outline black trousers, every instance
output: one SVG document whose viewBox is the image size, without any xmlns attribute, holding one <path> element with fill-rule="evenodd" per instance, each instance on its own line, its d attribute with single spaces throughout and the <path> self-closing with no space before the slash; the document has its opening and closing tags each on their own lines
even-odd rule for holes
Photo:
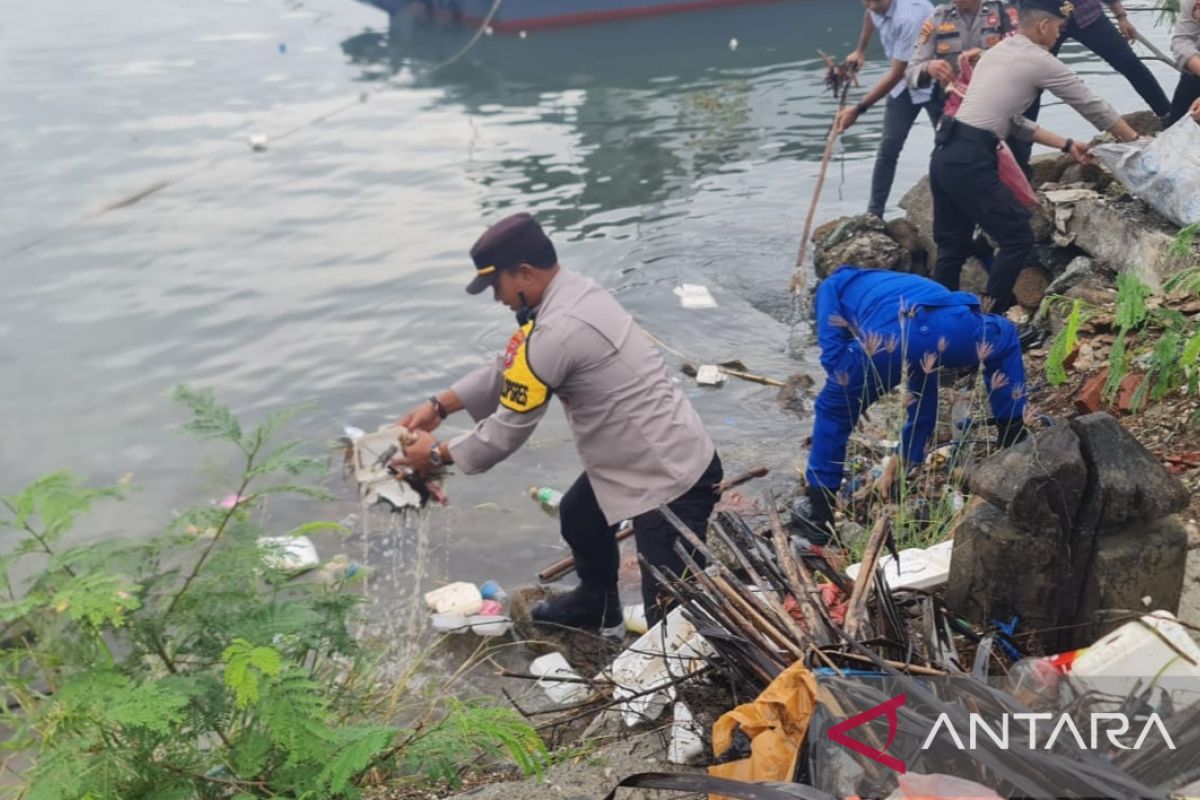
<svg viewBox="0 0 1200 800">
<path fill-rule="evenodd" d="M 585 472 L 569 487 L 560 504 L 561 534 L 569 546 L 576 561 L 576 571 L 582 585 L 599 590 L 616 592 L 619 564 L 619 552 L 615 537 L 617 526 L 608 524 L 600 508 L 589 480 Z M 639 554 L 651 565 L 660 570 L 666 568 L 676 575 L 684 575 L 684 561 L 673 549 L 678 533 L 659 511 L 653 510 L 633 518 L 634 536 Z M 706 538 L 707 523 L 718 498 L 712 488 L 723 479 L 723 470 L 719 456 L 715 455 L 696 485 L 667 505 L 702 541 Z M 651 625 L 661 619 L 662 611 L 657 605 L 658 587 L 647 569 L 642 566 L 642 596 L 648 621 Z M 703 558 L 688 546 L 689 554 L 703 566 Z"/>
<path fill-rule="evenodd" d="M 972 252 L 974 229 L 977 224 L 998 243 L 999 248 L 990 270 L 986 293 L 997 300 L 993 312 L 1001 313 L 1012 304 L 1012 289 L 1021 270 L 1032 263 L 1034 237 L 1030 224 L 1031 214 L 1000 181 L 996 151 L 998 140 L 994 135 L 962 124 L 947 117 L 939 127 L 930 169 L 934 216 L 933 233 L 938 255 L 933 278 L 951 290 L 958 290 L 962 266 Z"/>
<path fill-rule="evenodd" d="M 1172 106 L 1165 93 L 1146 65 L 1140 59 L 1114 23 L 1104 14 L 1087 26 L 1080 28 L 1070 16 L 1062 29 L 1062 36 L 1051 49 L 1052 54 L 1057 55 L 1068 38 L 1073 39 L 1100 57 L 1113 69 L 1123 75 L 1156 115 L 1161 117 L 1169 113 Z M 1031 156 L 1032 142 L 1022 141 L 1012 149 L 1018 162 L 1026 171 Z M 1025 117 L 1036 121 L 1039 114 L 1041 97 L 1040 93 L 1025 113 Z"/>
<path fill-rule="evenodd" d="M 1170 113 L 1167 123 L 1168 127 L 1184 117 L 1188 112 L 1191 106 L 1200 96 L 1200 76 L 1185 71 L 1181 76 L 1172 99 Z"/>
<path fill-rule="evenodd" d="M 868 212 L 882 219 L 893 184 L 899 158 L 912 126 L 923 109 L 935 127 L 940 119 L 945 102 L 944 92 L 939 83 L 935 83 L 930 100 L 921 105 L 914 104 L 907 90 L 896 97 L 888 96 L 885 103 L 881 140 L 877 152 L 872 176 Z"/>
</svg>

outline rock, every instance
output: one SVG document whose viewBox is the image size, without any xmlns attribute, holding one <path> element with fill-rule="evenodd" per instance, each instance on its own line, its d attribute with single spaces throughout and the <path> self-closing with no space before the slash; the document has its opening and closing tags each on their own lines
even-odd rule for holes
<svg viewBox="0 0 1200 800">
<path fill-rule="evenodd" d="M 786 384 L 779 389 L 776 400 L 780 407 L 801 416 L 807 415 L 811 409 L 809 400 L 815 382 L 811 375 L 804 373 L 796 373 L 787 379 Z"/>
<path fill-rule="evenodd" d="M 1026 531 L 1044 530 L 1050 523 L 1063 532 L 1072 528 L 1088 485 L 1088 468 L 1084 461 L 1078 436 L 1066 425 L 1056 425 L 986 459 L 970 474 L 970 490 L 1004 512 L 1009 522 L 1018 529 Z"/>
<path fill-rule="evenodd" d="M 1027 267 L 1020 272 L 1014 285 L 1013 290 L 1014 296 L 1018 304 L 1029 309 L 1035 309 L 1039 307 L 1049 284 L 1049 279 L 1045 271 L 1040 267 Z"/>
<path fill-rule="evenodd" d="M 988 273 L 982 261 L 975 257 L 970 257 L 964 264 L 960 277 L 960 289 L 977 294 L 983 294 L 988 282 Z"/>
<path fill-rule="evenodd" d="M 1186 487 L 1175 477 L 1113 417 L 1103 412 L 1096 412 L 1072 420 L 1069 425 L 1078 437 L 1080 450 L 1089 467 L 1089 484 L 1082 504 L 1079 525 L 1102 531 L 1113 529 L 1128 523 L 1140 523 L 1161 518 L 1180 511 L 1188 505 L 1189 497 Z"/>
<path fill-rule="evenodd" d="M 956 613 L 978 623 L 985 624 L 992 620 L 1019 617 L 1022 630 L 1056 627 L 1058 618 L 1057 600 L 1061 589 L 1056 580 L 1056 564 L 1061 563 L 1058 532 L 1052 529 L 1033 532 L 1017 529 L 1002 511 L 987 503 L 969 505 L 957 527 L 946 592 L 946 605 Z"/>
<path fill-rule="evenodd" d="M 1086 285 L 1102 286 L 1108 284 L 1109 280 L 1097 267 L 1093 259 L 1083 256 L 1078 256 L 1069 263 L 1064 271 L 1053 280 L 1046 288 L 1046 294 L 1053 295 L 1062 295 L 1075 286 Z"/>
<path fill-rule="evenodd" d="M 819 239 L 814 234 L 814 269 L 818 278 L 822 279 L 839 266 L 845 264 L 860 266 L 907 270 L 911 264 L 911 257 L 905 249 L 888 235 L 887 229 L 882 220 L 871 215 L 859 215 L 840 219 L 822 226 Z"/>
<path fill-rule="evenodd" d="M 1160 118 L 1149 110 L 1132 112 L 1121 116 L 1135 131 L 1140 136 L 1152 136 L 1162 132 L 1162 123 Z"/>
<path fill-rule="evenodd" d="M 1060 175 L 1059 182 L 1064 184 L 1071 183 L 1080 183 L 1099 187 L 1102 184 L 1106 185 L 1111 178 L 1104 168 L 1097 164 L 1085 164 L 1071 163 Z"/>
<path fill-rule="evenodd" d="M 928 263 L 932 265 L 936 262 L 936 247 L 933 241 L 933 209 L 929 178 L 926 174 L 906 193 L 899 203 L 900 208 L 905 210 L 907 219 L 919 233 L 923 248 L 928 255 Z"/>
<path fill-rule="evenodd" d="M 930 276 L 932 266 L 920 232 L 913 223 L 903 217 L 887 221 L 886 226 L 888 234 L 909 253 L 911 265 L 910 271 L 925 276 Z"/>
<path fill-rule="evenodd" d="M 1031 178 L 1031 184 L 1036 189 L 1047 183 L 1058 182 L 1064 170 L 1074 162 L 1065 154 L 1046 153 L 1034 157 L 1030 160 Z"/>
<path fill-rule="evenodd" d="M 1156 521 L 1128 527 L 1118 533 L 1101 535 L 1095 558 L 1084 582 L 1076 619 L 1094 624 L 1074 630 L 1072 637 L 1059 643 L 1067 649 L 1085 646 L 1119 626 L 1120 622 L 1107 622 L 1105 612 L 1117 610 L 1134 610 L 1143 611 L 1163 609 L 1176 613 L 1179 608 L 1183 587 L 1187 557 L 1187 530 L 1177 515 Z M 1142 600 L 1151 597 L 1148 608 Z"/>
</svg>

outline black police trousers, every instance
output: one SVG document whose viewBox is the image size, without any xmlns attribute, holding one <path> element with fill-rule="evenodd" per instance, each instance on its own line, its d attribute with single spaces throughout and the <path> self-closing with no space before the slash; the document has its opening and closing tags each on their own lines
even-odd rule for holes
<svg viewBox="0 0 1200 800">
<path fill-rule="evenodd" d="M 1030 224 L 1031 214 L 1000 181 L 996 149 L 999 141 L 994 134 L 965 125 L 952 118 L 944 118 L 936 135 L 930 170 L 934 217 L 933 232 L 938 254 L 933 278 L 951 290 L 958 290 L 963 264 L 971 254 L 975 225 L 979 226 L 1000 246 L 989 272 L 986 294 L 994 298 L 993 313 L 1001 313 L 1012 304 L 1012 290 L 1020 271 L 1031 263 L 1034 237 Z"/>
<path fill-rule="evenodd" d="M 576 571 L 582 585 L 600 591 L 617 592 L 619 552 L 616 540 L 617 525 L 609 525 L 597 501 L 588 477 L 585 472 L 569 487 L 560 504 L 561 534 L 569 546 L 576 561 Z M 678 533 L 659 511 L 651 510 L 632 519 L 637 550 L 646 562 L 658 569 L 668 569 L 678 577 L 684 574 L 684 561 L 673 549 Z M 702 541 L 706 538 L 707 523 L 718 498 L 712 488 L 724 478 L 720 457 L 716 453 L 703 475 L 688 491 L 667 505 Z M 662 610 L 657 603 L 658 586 L 644 564 L 641 568 L 641 587 L 647 621 L 652 625 L 662 618 Z M 689 554 L 703 567 L 704 559 L 688 547 Z"/>
</svg>

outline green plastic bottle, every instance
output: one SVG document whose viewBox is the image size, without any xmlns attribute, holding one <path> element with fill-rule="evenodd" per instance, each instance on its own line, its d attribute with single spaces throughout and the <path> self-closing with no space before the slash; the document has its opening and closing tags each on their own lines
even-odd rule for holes
<svg viewBox="0 0 1200 800">
<path fill-rule="evenodd" d="M 548 487 L 537 487 L 535 486 L 530 488 L 530 497 L 539 504 L 543 511 L 550 516 L 555 517 L 559 516 L 559 508 L 563 497 L 563 493 L 555 489 Z"/>
</svg>

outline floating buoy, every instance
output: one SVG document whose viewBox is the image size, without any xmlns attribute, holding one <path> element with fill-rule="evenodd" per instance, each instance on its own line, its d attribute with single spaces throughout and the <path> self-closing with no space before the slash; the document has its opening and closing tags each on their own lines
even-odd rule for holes
<svg viewBox="0 0 1200 800">
<path fill-rule="evenodd" d="M 739 43 L 737 38 L 735 37 L 730 39 L 729 44 L 729 49 L 732 51 L 736 51 Z"/>
</svg>

